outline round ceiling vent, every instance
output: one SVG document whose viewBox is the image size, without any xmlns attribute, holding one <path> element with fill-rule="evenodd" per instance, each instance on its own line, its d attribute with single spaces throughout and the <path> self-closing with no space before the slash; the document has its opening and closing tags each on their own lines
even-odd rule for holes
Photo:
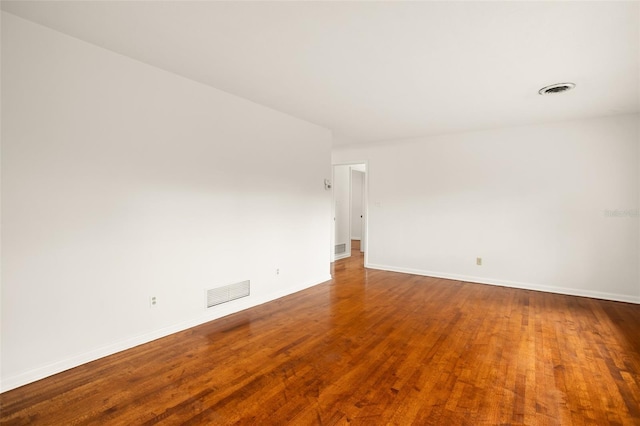
<svg viewBox="0 0 640 426">
<path fill-rule="evenodd" d="M 550 85 L 542 88 L 537 92 L 541 95 L 553 94 L 565 92 L 575 88 L 575 83 L 558 83 L 556 84 Z"/>
</svg>

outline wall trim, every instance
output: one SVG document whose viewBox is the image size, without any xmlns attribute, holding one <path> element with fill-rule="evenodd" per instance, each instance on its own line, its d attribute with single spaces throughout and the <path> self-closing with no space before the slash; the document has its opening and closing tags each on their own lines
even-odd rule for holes
<svg viewBox="0 0 640 426">
<path fill-rule="evenodd" d="M 343 259 L 350 257 L 351 257 L 351 251 L 347 252 L 338 256 L 335 256 L 335 261 Z"/>
<path fill-rule="evenodd" d="M 88 363 L 182 331 L 236 313 L 258 306 L 320 284 L 332 279 L 330 273 L 299 285 L 286 288 L 276 292 L 269 293 L 259 299 L 247 300 L 240 299 L 226 304 L 225 309 L 203 308 L 201 315 L 192 319 L 136 336 L 58 361 L 11 376 L 4 378 L 0 381 L 0 393 L 8 391 Z"/>
<path fill-rule="evenodd" d="M 415 269 L 368 263 L 366 263 L 365 268 L 425 276 L 466 282 L 491 285 L 552 293 L 575 296 L 592 298 L 613 301 L 640 304 L 640 296 L 625 295 L 580 289 L 551 286 L 532 283 L 527 283 L 470 276 L 453 274 Z"/>
</svg>

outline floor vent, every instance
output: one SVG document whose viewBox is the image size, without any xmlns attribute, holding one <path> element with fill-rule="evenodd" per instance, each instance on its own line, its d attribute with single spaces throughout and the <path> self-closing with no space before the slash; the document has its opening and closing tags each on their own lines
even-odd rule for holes
<svg viewBox="0 0 640 426">
<path fill-rule="evenodd" d="M 227 302 L 244 297 L 249 296 L 250 292 L 250 280 L 245 281 L 217 288 L 207 290 L 207 308 L 208 308 Z"/>
<path fill-rule="evenodd" d="M 343 244 L 339 244 L 335 245 L 335 250 L 334 254 L 341 254 L 346 252 L 346 243 L 341 243 Z"/>
</svg>

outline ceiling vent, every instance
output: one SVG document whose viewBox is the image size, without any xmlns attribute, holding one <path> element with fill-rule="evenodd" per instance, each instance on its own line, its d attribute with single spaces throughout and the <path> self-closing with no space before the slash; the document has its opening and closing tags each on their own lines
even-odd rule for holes
<svg viewBox="0 0 640 426">
<path fill-rule="evenodd" d="M 555 94 L 565 92 L 575 88 L 575 83 L 558 83 L 556 84 L 550 85 L 542 88 L 537 92 L 541 95 Z"/>
</svg>

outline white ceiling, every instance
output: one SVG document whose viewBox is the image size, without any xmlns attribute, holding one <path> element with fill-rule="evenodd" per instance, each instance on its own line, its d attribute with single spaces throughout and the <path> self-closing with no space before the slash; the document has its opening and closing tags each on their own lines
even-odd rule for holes
<svg viewBox="0 0 640 426">
<path fill-rule="evenodd" d="M 636 112 L 640 111 L 640 2 L 216 2 L 212 1 L 2 2 L 3 10 L 133 58 L 329 128 L 338 136 L 336 144 L 382 141 L 453 132 Z M 536 91 L 544 85 L 568 81 L 577 83 L 575 91 L 553 96 L 539 96 Z"/>
</svg>

